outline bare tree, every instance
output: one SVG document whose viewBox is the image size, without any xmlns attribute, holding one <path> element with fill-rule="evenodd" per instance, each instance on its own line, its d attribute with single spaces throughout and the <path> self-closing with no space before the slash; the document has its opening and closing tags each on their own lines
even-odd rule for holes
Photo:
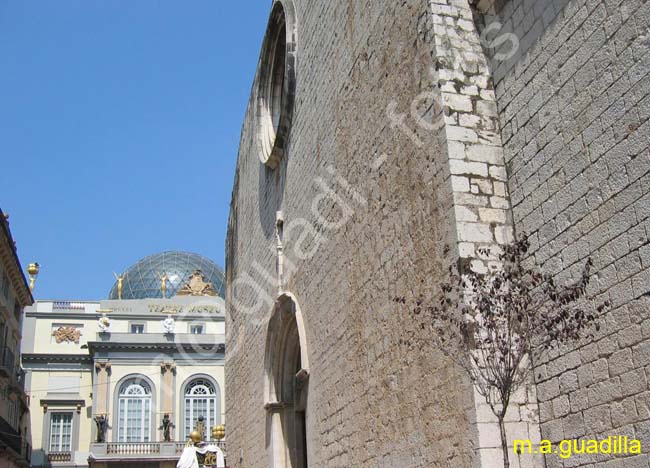
<svg viewBox="0 0 650 468">
<path fill-rule="evenodd" d="M 550 349 L 591 334 L 593 329 L 599 330 L 597 318 L 607 304 L 596 306 L 586 298 L 586 289 L 590 280 L 591 258 L 586 261 L 580 278 L 571 285 L 559 286 L 550 275 L 541 273 L 536 266 L 527 267 L 524 260 L 529 247 L 528 238 L 524 238 L 504 247 L 503 251 L 495 256 L 501 265 L 483 274 L 450 266 L 448 279 L 443 283 L 432 299 L 418 293 L 409 299 L 402 297 L 394 298 L 395 302 L 407 307 L 410 312 L 420 316 L 421 328 L 426 328 L 435 345 L 467 372 L 478 393 L 483 396 L 497 419 L 500 431 L 504 468 L 509 468 L 508 445 L 504 421 L 512 395 L 530 381 L 533 364 L 540 355 Z M 488 259 L 491 255 L 490 249 L 480 249 L 479 256 Z"/>
</svg>

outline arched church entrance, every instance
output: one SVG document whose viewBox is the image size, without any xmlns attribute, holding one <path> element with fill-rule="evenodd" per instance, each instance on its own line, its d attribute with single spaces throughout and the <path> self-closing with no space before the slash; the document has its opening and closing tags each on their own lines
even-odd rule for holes
<svg viewBox="0 0 650 468">
<path fill-rule="evenodd" d="M 303 320 L 297 303 L 294 297 L 285 293 L 278 298 L 268 327 L 265 368 L 266 372 L 266 388 L 267 402 L 265 406 L 267 413 L 267 446 L 270 456 L 270 467 L 275 468 L 308 468 L 308 450 L 307 439 L 309 418 L 308 407 L 309 368 Z"/>
</svg>

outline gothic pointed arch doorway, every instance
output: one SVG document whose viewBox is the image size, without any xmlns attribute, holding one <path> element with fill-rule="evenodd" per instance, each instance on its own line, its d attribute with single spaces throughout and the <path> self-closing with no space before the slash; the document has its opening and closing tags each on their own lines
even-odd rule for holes
<svg viewBox="0 0 650 468">
<path fill-rule="evenodd" d="M 270 468 L 308 468 L 308 441 L 309 413 L 308 409 L 309 365 L 304 324 L 300 309 L 294 296 L 285 292 L 276 301 L 268 327 L 265 361 L 265 391 L 267 399 L 265 406 L 267 413 L 267 447 L 270 459 Z"/>
</svg>

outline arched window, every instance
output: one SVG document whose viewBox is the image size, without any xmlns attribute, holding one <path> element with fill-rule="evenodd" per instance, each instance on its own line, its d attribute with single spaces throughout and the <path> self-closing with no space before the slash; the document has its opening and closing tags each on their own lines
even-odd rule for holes
<svg viewBox="0 0 650 468">
<path fill-rule="evenodd" d="M 126 380 L 119 389 L 118 413 L 118 442 L 147 442 L 151 440 L 151 400 L 152 396 L 151 387 L 144 381 L 137 378 Z"/>
<path fill-rule="evenodd" d="M 211 437 L 211 428 L 218 424 L 217 405 L 217 393 L 212 382 L 204 378 L 198 378 L 193 380 L 185 387 L 184 404 L 184 415 L 185 437 L 189 437 L 189 435 L 196 425 L 197 420 L 202 416 L 205 426 L 205 432 L 204 436 L 208 441 Z"/>
</svg>

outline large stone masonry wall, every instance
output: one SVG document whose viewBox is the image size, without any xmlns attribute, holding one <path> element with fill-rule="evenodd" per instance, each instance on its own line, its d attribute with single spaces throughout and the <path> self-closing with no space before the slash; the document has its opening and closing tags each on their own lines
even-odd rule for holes
<svg viewBox="0 0 650 468">
<path fill-rule="evenodd" d="M 432 80 L 431 8 L 426 0 L 369 1 L 296 2 L 297 32 L 297 84 L 293 122 L 288 147 L 280 167 L 273 171 L 260 164 L 255 144 L 254 89 L 243 129 L 231 209 L 227 253 L 228 308 L 227 319 L 227 399 L 229 464 L 235 467 L 269 467 L 264 381 L 266 326 L 278 288 L 275 279 L 275 211 L 284 211 L 285 290 L 296 296 L 304 317 L 310 366 L 308 417 L 309 466 L 347 467 L 382 466 L 407 467 L 472 467 L 475 434 L 471 427 L 474 411 L 473 391 L 467 380 L 422 337 L 410 313 L 398 310 L 391 298 L 430 289 L 439 280 L 444 247 L 457 241 L 443 116 L 417 97 L 429 92 L 440 103 L 440 91 Z M 417 119 L 428 119 L 430 126 L 418 124 Z"/>
<path fill-rule="evenodd" d="M 499 127 L 496 101 L 490 72 L 479 34 L 474 21 L 469 0 L 431 0 L 434 55 L 436 62 L 436 79 L 441 92 L 441 101 L 445 115 L 445 130 L 454 202 L 454 215 L 452 219 L 457 236 L 457 252 L 463 266 L 480 274 L 501 267 L 496 257 L 503 245 L 511 242 L 513 236 L 506 170 Z M 537 404 L 534 382 L 516 392 L 506 414 L 506 432 L 509 443 L 516 439 L 526 439 L 537 445 L 540 439 Z M 482 396 L 475 392 L 475 428 L 478 434 L 477 449 L 477 466 L 496 467 L 502 464 L 501 440 L 496 418 Z M 518 457 L 511 452 L 513 466 L 533 467 L 544 466 L 541 457 L 527 454 Z M 492 254 L 486 258 L 479 253 L 479 249 L 491 248 Z"/>
<path fill-rule="evenodd" d="M 641 439 L 644 454 L 614 461 L 610 456 L 580 455 L 563 461 L 556 456 L 547 457 L 547 466 L 648 466 L 647 449 L 650 445 L 650 307 L 650 247 L 647 240 L 650 233 L 650 3 L 642 0 L 509 0 L 497 2 L 497 18 L 483 17 L 486 25 L 495 19 L 504 25 L 499 34 L 514 32 L 521 43 L 518 52 L 511 60 L 492 62 L 516 232 L 530 234 L 534 259 L 561 281 L 576 277 L 589 256 L 595 261 L 596 278 L 588 293 L 599 301 L 610 299 L 613 308 L 601 319 L 602 327 L 595 339 L 549 355 L 536 370 L 542 437 L 556 441 L 567 438 L 625 435 Z M 511 46 L 505 43 L 498 50 L 505 52 Z"/>
</svg>

